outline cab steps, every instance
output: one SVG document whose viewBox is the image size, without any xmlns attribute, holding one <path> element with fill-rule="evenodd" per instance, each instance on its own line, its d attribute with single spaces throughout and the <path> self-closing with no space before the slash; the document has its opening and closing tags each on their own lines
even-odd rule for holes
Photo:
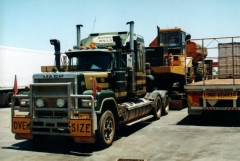
<svg viewBox="0 0 240 161">
<path fill-rule="evenodd" d="M 129 126 L 133 125 L 139 122 L 145 121 L 154 117 L 153 115 L 146 115 L 148 116 L 144 116 L 139 118 L 126 123 L 126 124 L 124 125 Z"/>
</svg>

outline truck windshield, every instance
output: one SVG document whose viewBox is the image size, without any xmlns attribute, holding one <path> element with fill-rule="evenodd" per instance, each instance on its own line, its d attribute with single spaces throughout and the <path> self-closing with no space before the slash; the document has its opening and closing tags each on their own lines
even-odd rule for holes
<svg viewBox="0 0 240 161">
<path fill-rule="evenodd" d="M 178 32 L 173 32 L 169 33 L 160 33 L 160 44 L 163 44 L 161 45 L 172 47 L 170 46 L 174 47 L 177 47 L 181 45 L 181 36 L 179 35 L 182 35 Z"/>
<path fill-rule="evenodd" d="M 69 65 L 70 70 L 74 70 L 89 71 L 106 71 L 111 69 L 112 67 L 112 56 L 110 53 L 98 52 L 88 52 L 84 53 L 77 53 L 69 57 L 70 60 Z"/>
</svg>

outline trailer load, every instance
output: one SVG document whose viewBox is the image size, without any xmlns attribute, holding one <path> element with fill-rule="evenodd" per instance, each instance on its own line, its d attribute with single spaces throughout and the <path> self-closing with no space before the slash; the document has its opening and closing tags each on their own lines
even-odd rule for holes
<svg viewBox="0 0 240 161">
<path fill-rule="evenodd" d="M 173 109 L 181 109 L 187 105 L 187 99 L 186 94 L 184 90 L 184 85 L 188 82 L 195 80 L 195 78 L 190 77 L 192 72 L 191 70 L 196 62 L 201 61 L 205 59 L 207 55 L 207 49 L 196 43 L 191 40 L 191 35 L 187 34 L 183 29 L 179 28 L 175 28 L 161 29 L 157 26 L 157 36 L 149 45 L 149 47 L 146 47 L 146 62 L 149 62 L 151 64 L 151 68 L 149 68 L 154 78 L 154 88 L 165 90 L 167 90 L 169 94 L 168 94 L 171 99 L 171 103 L 170 108 Z M 185 74 L 189 78 L 186 79 Z"/>
</svg>

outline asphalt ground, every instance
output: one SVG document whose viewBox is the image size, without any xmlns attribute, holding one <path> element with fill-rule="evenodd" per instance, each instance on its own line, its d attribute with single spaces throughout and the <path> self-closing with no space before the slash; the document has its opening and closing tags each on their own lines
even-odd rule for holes
<svg viewBox="0 0 240 161">
<path fill-rule="evenodd" d="M 151 161 L 167 160 L 172 161 L 203 161 L 240 160 L 240 141 L 240 134 L 239 136 L 240 126 L 239 111 L 228 111 L 227 113 L 222 111 L 213 111 L 209 113 L 205 113 L 201 116 L 192 117 L 187 114 L 187 109 L 177 110 L 170 110 L 168 115 L 160 117 L 160 120 L 155 121 L 151 120 L 136 124 L 130 127 L 122 127 L 116 133 L 113 144 L 109 148 L 103 149 L 93 144 L 76 144 L 71 137 L 53 136 L 49 137 L 39 145 L 32 145 L 28 140 L 15 140 L 14 136 L 11 132 L 11 110 L 8 106 L 7 108 L 0 108 L 0 161 L 39 161 L 43 160 L 66 161 L 76 161 L 80 160 L 89 161 L 144 161 L 142 160 Z"/>
</svg>

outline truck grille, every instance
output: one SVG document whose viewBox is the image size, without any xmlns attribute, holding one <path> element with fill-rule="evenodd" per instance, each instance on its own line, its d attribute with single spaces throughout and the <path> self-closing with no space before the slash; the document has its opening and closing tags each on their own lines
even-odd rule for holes
<svg viewBox="0 0 240 161">
<path fill-rule="evenodd" d="M 74 93 L 74 86 L 75 78 L 62 78 L 60 79 L 56 78 L 53 79 L 34 79 L 34 84 L 31 84 L 30 89 L 32 94 L 31 101 L 32 119 L 31 125 L 32 123 L 32 134 L 40 134 L 63 135 L 69 135 L 68 124 L 68 117 L 70 116 L 70 112 L 69 108 L 74 107 L 74 100 L 69 96 Z M 65 106 L 61 107 L 61 108 L 57 106 L 57 99 L 61 98 L 66 101 Z M 43 107 L 36 107 L 36 99 L 41 99 L 45 102 Z M 71 103 L 71 107 L 69 107 L 70 105 Z"/>
<path fill-rule="evenodd" d="M 67 118 L 68 116 L 68 103 L 69 99 L 70 91 L 73 91 L 73 87 L 72 85 L 74 81 L 74 79 L 70 78 L 65 79 L 61 78 L 62 79 L 36 79 L 34 80 L 35 84 L 32 87 L 33 99 L 32 97 L 33 105 L 33 113 L 35 118 Z M 60 108 L 57 105 L 57 99 L 58 99 L 60 98 L 65 99 L 66 103 L 64 107 Z M 43 99 L 44 101 L 44 107 L 40 108 L 36 106 L 36 100 L 39 99 Z M 72 90 L 68 91 L 68 87 L 67 85 L 63 85 L 60 83 L 67 83 L 70 82 L 71 84 L 71 89 Z M 53 83 L 55 85 L 49 85 L 49 83 Z M 71 102 L 74 103 L 73 99 Z M 55 84 L 59 83 L 59 85 Z"/>
</svg>

